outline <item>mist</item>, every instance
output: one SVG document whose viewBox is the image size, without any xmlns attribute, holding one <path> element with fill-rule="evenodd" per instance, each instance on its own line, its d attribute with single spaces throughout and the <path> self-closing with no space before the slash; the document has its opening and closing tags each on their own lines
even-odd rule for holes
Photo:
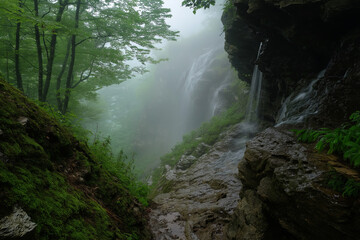
<svg viewBox="0 0 360 240">
<path fill-rule="evenodd" d="M 180 2 L 172 1 L 167 1 L 164 6 L 171 8 L 173 17 L 167 20 L 172 29 L 180 32 L 180 38 L 175 42 L 167 42 L 160 46 L 161 50 L 153 52 L 156 59 L 168 59 L 158 64 L 148 66 L 148 72 L 118 85 L 109 86 L 98 91 L 99 96 L 96 102 L 83 102 L 91 109 L 92 117 L 85 113 L 82 122 L 84 127 L 91 130 L 96 138 L 110 136 L 114 155 L 122 149 L 129 157 L 134 159 L 135 167 L 140 172 L 147 172 L 159 165 L 161 156 L 170 151 L 175 144 L 181 142 L 183 135 L 197 128 L 204 122 L 228 108 L 235 100 L 235 95 L 230 93 L 227 88 L 237 79 L 237 75 L 231 67 L 224 49 L 224 42 L 223 27 L 220 21 L 222 6 L 218 5 L 210 10 L 201 10 L 194 15 L 190 9 L 180 6 Z"/>
</svg>

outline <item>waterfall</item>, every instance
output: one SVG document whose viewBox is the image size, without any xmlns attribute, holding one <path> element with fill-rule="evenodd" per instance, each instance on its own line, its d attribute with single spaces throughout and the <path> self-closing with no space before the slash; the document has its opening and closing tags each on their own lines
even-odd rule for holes
<svg viewBox="0 0 360 240">
<path fill-rule="evenodd" d="M 216 49 L 210 49 L 205 53 L 201 55 L 196 59 L 194 60 L 188 73 L 185 82 L 185 93 L 189 96 L 192 94 L 198 84 L 201 80 L 203 75 L 213 61 L 213 56 Z"/>
<path fill-rule="evenodd" d="M 223 102 L 221 94 L 227 87 L 229 87 L 233 79 L 232 71 L 229 71 L 224 80 L 222 84 L 217 87 L 214 93 L 212 98 L 211 105 L 212 110 L 211 117 L 215 116 L 216 115 L 226 108 L 226 104 Z"/>
<path fill-rule="evenodd" d="M 179 88 L 178 91 L 183 93 L 181 99 L 182 104 L 181 108 L 182 127 L 184 133 L 199 127 L 203 121 L 207 121 L 212 117 L 229 107 L 229 101 L 227 101 L 226 90 L 236 76 L 231 68 L 230 64 L 225 56 L 223 46 L 222 44 L 214 48 L 209 49 L 193 60 L 191 66 L 183 79 L 184 85 Z"/>
<path fill-rule="evenodd" d="M 257 64 L 256 64 L 253 71 L 250 90 L 248 100 L 246 111 L 245 121 L 248 122 L 252 122 L 257 120 L 259 103 L 261 92 L 261 88 L 263 75 L 261 71 L 259 69 Z M 260 43 L 259 49 L 258 51 L 257 58 L 258 60 L 261 51 L 262 43 Z"/>
<path fill-rule="evenodd" d="M 316 78 L 311 81 L 309 85 L 302 89 L 298 92 L 293 93 L 287 97 L 282 105 L 281 109 L 279 111 L 276 122 L 276 126 L 279 126 L 283 124 L 295 124 L 303 122 L 307 117 L 311 115 L 316 114 L 318 109 L 319 105 L 318 101 L 313 100 L 312 96 L 316 95 L 316 92 L 313 87 L 320 79 L 324 76 L 326 69 L 324 69 L 318 74 Z"/>
</svg>

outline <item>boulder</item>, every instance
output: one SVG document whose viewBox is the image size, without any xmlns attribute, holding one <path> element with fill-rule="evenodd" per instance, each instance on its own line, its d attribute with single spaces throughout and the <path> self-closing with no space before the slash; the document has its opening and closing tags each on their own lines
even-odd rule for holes
<svg viewBox="0 0 360 240">
<path fill-rule="evenodd" d="M 36 228 L 37 224 L 31 221 L 31 219 L 23 209 L 18 207 L 14 207 L 13 211 L 11 214 L 0 219 L 0 239 L 29 239 L 29 234 L 30 236 L 32 231 Z"/>
<path fill-rule="evenodd" d="M 360 222 L 359 198 L 352 198 L 344 197 L 328 187 L 327 180 L 331 170 L 330 166 L 339 161 L 335 156 L 316 152 L 311 144 L 301 144 L 297 142 L 292 132 L 275 128 L 268 128 L 246 144 L 247 148 L 243 159 L 239 165 L 239 175 L 244 187 L 241 192 L 242 199 L 236 209 L 228 233 L 229 239 L 273 239 L 274 235 L 278 239 L 357 239 L 360 234 L 359 226 Z M 342 167 L 348 168 L 343 163 Z"/>
</svg>

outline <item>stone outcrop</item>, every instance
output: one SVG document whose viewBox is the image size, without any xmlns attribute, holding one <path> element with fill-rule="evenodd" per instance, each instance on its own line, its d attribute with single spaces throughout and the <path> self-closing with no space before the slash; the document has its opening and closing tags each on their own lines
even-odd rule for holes
<svg viewBox="0 0 360 240">
<path fill-rule="evenodd" d="M 243 185 L 241 193 L 241 200 L 238 205 L 227 233 L 229 239 L 310 239 L 357 239 L 360 234 L 359 226 L 360 222 L 360 200 L 356 198 L 345 198 L 340 194 L 328 188 L 326 180 L 329 176 L 330 165 L 337 161 L 335 156 L 318 153 L 313 150 L 313 145 L 306 145 L 298 143 L 291 132 L 274 128 L 268 128 L 248 142 L 244 158 L 239 165 L 239 175 Z M 344 166 L 350 171 L 348 167 Z"/>
<path fill-rule="evenodd" d="M 13 212 L 8 216 L 3 217 L 0 221 L 0 239 L 31 239 L 30 237 L 31 233 L 35 228 L 37 226 L 36 223 L 32 222 L 31 219 L 23 209 L 16 207 L 14 207 Z"/>
</svg>

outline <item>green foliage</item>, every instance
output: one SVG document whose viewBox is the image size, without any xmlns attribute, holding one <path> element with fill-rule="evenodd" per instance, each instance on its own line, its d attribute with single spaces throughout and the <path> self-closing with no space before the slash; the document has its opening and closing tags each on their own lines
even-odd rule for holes
<svg viewBox="0 0 360 240">
<path fill-rule="evenodd" d="M 95 139 L 94 143 L 89 147 L 94 156 L 97 161 L 102 164 L 104 168 L 115 176 L 120 181 L 122 185 L 129 189 L 130 193 L 138 199 L 140 203 L 147 207 L 148 204 L 147 197 L 149 190 L 147 185 L 137 180 L 134 170 L 133 159 L 129 161 L 127 157 L 122 150 L 121 150 L 116 158 L 113 155 L 111 149 L 111 142 L 109 137 L 102 141 Z"/>
<path fill-rule="evenodd" d="M 299 141 L 309 143 L 317 142 L 314 148 L 320 151 L 327 149 L 327 154 L 337 154 L 342 155 L 344 160 L 348 161 L 353 167 L 360 167 L 360 111 L 357 111 L 350 116 L 351 124 L 344 124 L 341 128 L 331 129 L 324 128 L 319 130 L 312 130 L 308 129 L 302 130 L 294 130 L 297 136 Z M 358 197 L 360 193 L 360 182 L 348 178 L 335 172 L 331 174 L 328 184 L 332 189 L 343 193 L 343 196 L 350 197 Z"/>
<path fill-rule="evenodd" d="M 298 140 L 304 142 L 308 142 L 308 143 L 317 141 L 315 148 L 320 151 L 323 151 L 324 149 L 328 149 L 327 153 L 330 154 L 334 153 L 342 155 L 344 159 L 348 161 L 352 165 L 356 167 L 360 166 L 360 111 L 358 111 L 349 116 L 352 124 L 348 125 L 344 125 L 343 127 L 335 129 L 305 130 L 295 130 L 296 135 L 298 136 Z"/>
<path fill-rule="evenodd" d="M 205 9 L 210 7 L 211 6 L 215 5 L 216 0 L 184 0 L 181 5 L 192 8 L 194 13 L 196 13 L 197 10 L 203 8 Z"/>
<path fill-rule="evenodd" d="M 33 101 L 40 107 L 50 116 L 52 117 L 64 127 L 70 130 L 75 137 L 80 140 L 85 142 L 87 141 L 90 134 L 92 134 L 91 131 L 87 130 L 81 126 L 80 122 L 82 122 L 80 118 L 74 114 L 70 112 L 65 113 L 67 114 L 62 114 L 61 112 L 51 105 L 50 104 L 38 101 Z"/>
<path fill-rule="evenodd" d="M 14 53 L 16 23 L 21 23 L 20 36 L 20 48 L 18 52 L 20 57 L 20 70 L 23 76 L 24 92 L 31 98 L 38 98 L 38 92 L 45 92 L 46 85 L 51 87 L 45 97 L 47 101 L 61 110 L 64 105 L 66 93 L 71 96 L 71 101 L 76 103 L 85 99 L 92 99 L 102 87 L 120 83 L 131 78 L 137 73 L 146 73 L 145 63 L 156 63 L 160 61 L 152 57 L 151 51 L 156 45 L 164 40 L 175 40 L 179 32 L 170 30 L 170 26 L 166 24 L 165 20 L 171 17 L 170 9 L 164 8 L 162 0 L 145 0 L 103 1 L 81 0 L 79 26 L 75 27 L 75 20 L 76 8 L 73 1 L 64 0 L 48 1 L 38 1 L 38 15 L 34 10 L 34 1 L 1 0 L 0 7 L 0 72 L 4 74 L 7 81 L 15 85 L 16 79 L 14 72 Z M 72 75 L 72 82 L 67 84 L 65 80 L 70 68 L 69 62 L 73 55 L 77 55 Z M 67 48 L 70 37 L 74 34 L 76 38 L 74 53 L 70 53 Z M 38 46 L 36 42 L 35 25 L 39 28 L 40 40 Z M 43 73 L 39 72 L 40 67 L 36 55 L 42 59 Z M 51 49 L 55 49 L 53 64 L 51 58 Z M 57 39 L 55 46 L 50 46 L 55 35 Z M 59 17 L 61 6 L 65 6 L 63 14 Z M 37 54 L 39 48 L 42 52 L 43 57 Z M 44 79 L 51 79 L 50 83 L 46 84 Z M 43 85 L 39 79 L 43 76 Z"/>
<path fill-rule="evenodd" d="M 359 197 L 360 195 L 360 182 L 358 182 L 353 179 L 349 179 L 342 175 L 334 171 L 330 173 L 328 181 L 328 186 L 336 191 L 341 192 L 344 197 Z"/>
</svg>

